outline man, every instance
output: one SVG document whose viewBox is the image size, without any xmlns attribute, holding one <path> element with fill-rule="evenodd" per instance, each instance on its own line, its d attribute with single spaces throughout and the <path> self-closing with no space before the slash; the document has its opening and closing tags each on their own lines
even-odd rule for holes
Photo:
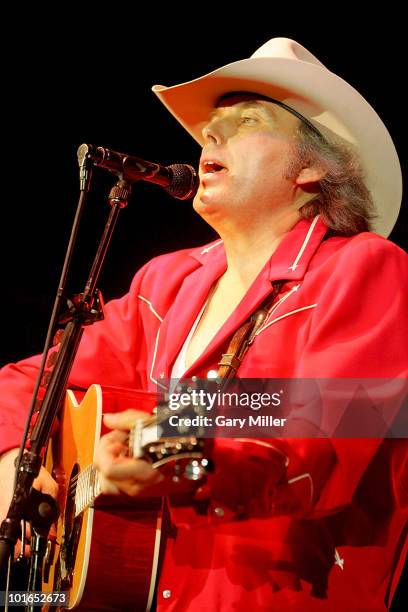
<svg viewBox="0 0 408 612">
<path fill-rule="evenodd" d="M 241 378 L 349 379 L 358 378 L 406 378 L 408 357 L 404 335 L 407 328 L 406 255 L 370 229 L 387 236 L 398 214 L 401 192 L 400 166 L 390 137 L 378 116 L 362 97 L 296 42 L 281 38 L 269 40 L 251 58 L 231 64 L 197 80 L 169 88 L 157 86 L 153 90 L 184 127 L 203 145 L 200 167 L 200 185 L 193 208 L 216 230 L 221 239 L 200 249 L 180 251 L 154 259 L 138 271 L 128 295 L 107 305 L 105 320 L 86 330 L 71 376 L 71 384 L 86 388 L 90 383 L 155 390 L 168 378 L 205 377 L 217 370 L 222 355 L 228 354 L 231 338 L 259 307 L 267 303 L 268 312 L 236 373 Z M 404 559 L 406 512 L 406 444 L 399 440 L 319 438 L 305 439 L 216 439 L 213 444 L 214 473 L 188 504 L 170 507 L 173 528 L 167 540 L 157 590 L 158 610 L 247 610 L 250 606 L 267 610 L 385 610 L 390 604 Z M 124 492 L 133 496 L 160 495 L 167 486 L 163 475 L 144 461 L 124 457 L 126 432 L 140 415 L 136 410 L 105 416 L 105 424 L 114 430 L 102 438 L 97 461 L 104 493 Z M 4 370 L 4 450 L 16 447 L 38 359 L 33 358 Z M 49 476 L 41 475 L 38 485 L 48 491 L 54 486 Z"/>
</svg>

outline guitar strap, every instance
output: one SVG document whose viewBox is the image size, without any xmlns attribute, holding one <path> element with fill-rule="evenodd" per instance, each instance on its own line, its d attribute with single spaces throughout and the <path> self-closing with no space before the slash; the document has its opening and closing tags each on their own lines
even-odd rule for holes
<svg viewBox="0 0 408 612">
<path fill-rule="evenodd" d="M 223 354 L 221 359 L 218 364 L 218 377 L 224 379 L 231 379 L 235 376 L 239 368 L 246 353 L 253 342 L 256 334 L 264 323 L 269 313 L 269 311 L 276 299 L 280 291 L 284 281 L 277 281 L 272 284 L 273 289 L 261 305 L 238 329 L 233 336 L 227 348 L 227 352 Z"/>
</svg>

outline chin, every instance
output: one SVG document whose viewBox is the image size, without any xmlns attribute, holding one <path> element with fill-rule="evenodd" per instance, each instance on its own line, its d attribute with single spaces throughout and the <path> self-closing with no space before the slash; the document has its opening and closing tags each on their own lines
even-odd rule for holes
<svg viewBox="0 0 408 612">
<path fill-rule="evenodd" d="M 202 192 L 199 191 L 195 197 L 193 201 L 193 207 L 199 214 L 201 210 L 210 210 L 216 206 L 216 199 L 204 191 Z"/>
<path fill-rule="evenodd" d="M 194 206 L 204 206 L 213 208 L 218 207 L 225 205 L 226 199 L 227 194 L 228 196 L 227 190 L 220 188 L 220 186 L 212 186 L 205 187 L 201 186 L 198 191 L 193 201 Z"/>
<path fill-rule="evenodd" d="M 196 196 L 193 201 L 193 208 L 197 214 L 201 216 L 209 225 L 213 226 L 214 222 L 223 216 L 224 209 L 219 203 L 218 199 L 212 198 L 208 196 Z"/>
</svg>

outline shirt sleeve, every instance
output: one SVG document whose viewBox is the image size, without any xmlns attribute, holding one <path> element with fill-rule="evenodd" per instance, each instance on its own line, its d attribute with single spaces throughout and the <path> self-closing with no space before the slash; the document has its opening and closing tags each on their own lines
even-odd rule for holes
<svg viewBox="0 0 408 612">
<path fill-rule="evenodd" d="M 363 388 L 365 379 L 377 379 L 379 385 L 369 384 L 365 400 L 361 395 L 358 403 L 350 404 L 350 393 L 346 393 L 347 411 L 355 409 L 361 412 L 374 408 L 369 414 L 371 424 L 376 417 L 375 407 L 385 403 L 385 418 L 388 409 L 391 423 L 396 407 L 402 409 L 407 390 L 408 356 L 408 293 L 406 289 L 408 281 L 407 255 L 391 242 L 374 237 L 367 240 L 357 238 L 351 248 L 340 251 L 336 262 L 326 262 L 334 268 L 322 290 L 312 317 L 309 339 L 305 346 L 298 370 L 298 378 L 315 377 L 329 381 L 343 379 L 344 388 L 361 380 Z M 335 427 L 329 427 L 330 442 L 335 454 L 332 471 L 324 481 L 317 480 L 318 493 L 310 514 L 315 517 L 337 511 L 350 503 L 362 477 L 381 444 L 383 437 L 374 437 L 374 428 L 368 427 L 368 435 L 364 438 L 344 438 Z M 352 419 L 348 432 L 355 422 L 357 430 L 361 425 L 357 416 Z M 330 399 L 326 398 L 326 412 L 332 409 Z M 315 468 L 311 467 L 312 475 Z"/>
<path fill-rule="evenodd" d="M 113 300 L 105 305 L 105 319 L 85 328 L 69 379 L 69 385 L 86 389 L 93 383 L 130 388 L 143 388 L 145 384 L 145 354 L 146 350 L 138 305 L 139 290 L 149 264 L 146 264 L 134 277 L 129 293 L 122 298 Z M 6 366 L 0 372 L 0 454 L 20 445 L 22 435 L 41 358 L 37 355 Z"/>
</svg>

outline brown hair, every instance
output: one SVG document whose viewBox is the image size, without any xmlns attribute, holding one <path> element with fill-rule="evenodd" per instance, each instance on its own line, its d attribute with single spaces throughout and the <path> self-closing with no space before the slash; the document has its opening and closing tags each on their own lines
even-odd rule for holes
<svg viewBox="0 0 408 612">
<path fill-rule="evenodd" d="M 318 133 L 303 122 L 299 122 L 297 130 L 297 143 L 295 157 L 290 161 L 288 169 L 288 178 L 297 175 L 301 169 L 307 165 L 314 164 L 325 171 L 324 177 L 318 182 L 319 194 L 316 199 L 306 203 L 300 210 L 302 218 L 313 218 L 316 214 L 320 214 L 325 223 L 334 233 L 344 235 L 351 235 L 370 230 L 372 221 L 376 216 L 374 204 L 370 193 L 364 181 L 364 173 L 360 162 L 356 154 L 346 145 L 333 139 L 329 142 Z"/>
</svg>

